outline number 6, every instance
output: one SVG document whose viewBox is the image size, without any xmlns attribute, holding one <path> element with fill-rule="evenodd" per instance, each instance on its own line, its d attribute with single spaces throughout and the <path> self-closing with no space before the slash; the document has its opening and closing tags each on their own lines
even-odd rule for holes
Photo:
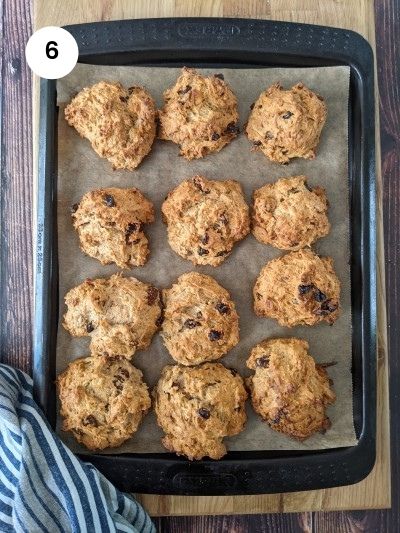
<svg viewBox="0 0 400 533">
<path fill-rule="evenodd" d="M 58 46 L 57 42 L 53 41 L 49 41 L 46 46 L 46 55 L 49 59 L 53 59 L 57 58 L 59 53 L 57 48 L 56 47 Z"/>
</svg>

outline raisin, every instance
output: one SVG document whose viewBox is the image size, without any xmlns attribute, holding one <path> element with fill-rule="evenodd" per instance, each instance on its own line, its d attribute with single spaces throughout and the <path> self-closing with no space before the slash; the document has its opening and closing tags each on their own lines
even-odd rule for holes
<svg viewBox="0 0 400 533">
<path fill-rule="evenodd" d="M 209 236 L 206 232 L 202 237 L 201 240 L 202 244 L 206 245 L 209 241 Z"/>
<path fill-rule="evenodd" d="M 155 323 L 156 327 L 160 327 L 162 325 L 163 321 L 163 317 L 161 314 L 157 319 Z"/>
<path fill-rule="evenodd" d="M 261 141 L 257 140 L 258 141 L 253 141 L 253 145 L 255 146 L 259 146 L 263 143 Z"/>
<path fill-rule="evenodd" d="M 273 139 L 274 137 L 271 131 L 267 131 L 265 134 L 265 138 L 268 139 Z"/>
<path fill-rule="evenodd" d="M 215 77 L 220 79 L 223 80 L 224 80 L 224 75 L 222 73 L 218 73 L 214 75 Z"/>
<path fill-rule="evenodd" d="M 84 426 L 86 426 L 91 425 L 95 427 L 98 427 L 98 422 L 96 418 L 92 415 L 88 415 L 82 422 Z"/>
<path fill-rule="evenodd" d="M 130 96 L 121 96 L 120 99 L 121 102 L 126 103 L 128 101 L 129 97 Z"/>
<path fill-rule="evenodd" d="M 193 178 L 193 183 L 196 187 L 198 189 L 205 194 L 206 194 L 210 193 L 210 189 L 204 189 L 203 186 L 201 179 L 197 176 Z"/>
<path fill-rule="evenodd" d="M 223 337 L 223 333 L 219 331 L 215 330 L 210 330 L 208 337 L 209 337 L 210 341 L 215 341 L 220 339 Z"/>
<path fill-rule="evenodd" d="M 136 86 L 132 86 L 128 88 L 128 93 L 131 94 L 139 87 Z"/>
<path fill-rule="evenodd" d="M 250 105 L 250 109 L 252 110 L 254 108 L 255 104 L 254 102 Z"/>
<path fill-rule="evenodd" d="M 300 294 L 303 295 L 307 293 L 313 289 L 313 285 L 311 284 L 307 285 L 299 285 L 298 289 Z"/>
<path fill-rule="evenodd" d="M 121 375 L 118 375 L 114 376 L 113 384 L 117 390 L 118 392 L 122 391 L 123 387 L 123 382 L 125 381 Z"/>
<path fill-rule="evenodd" d="M 282 118 L 286 120 L 290 118 L 292 115 L 293 117 L 293 113 L 289 111 L 287 111 L 283 116 L 282 114 Z"/>
<path fill-rule="evenodd" d="M 110 368 L 112 364 L 120 359 L 120 356 L 116 355 L 111 356 L 107 357 L 107 367 Z"/>
<path fill-rule="evenodd" d="M 127 244 L 129 244 L 129 240 L 132 234 L 138 231 L 141 231 L 142 227 L 141 224 L 137 223 L 131 223 L 129 224 L 128 225 L 125 234 L 126 245 Z M 136 239 L 136 241 L 130 243 L 132 244 L 136 243 L 140 241 L 140 239 Z"/>
<path fill-rule="evenodd" d="M 79 207 L 79 203 L 76 203 L 72 205 L 70 209 L 71 214 L 75 213 Z"/>
<path fill-rule="evenodd" d="M 327 296 L 321 291 L 317 288 L 314 293 L 314 299 L 318 302 L 322 302 L 326 300 L 327 298 Z M 321 308 L 322 310 L 322 307 Z"/>
<path fill-rule="evenodd" d="M 129 373 L 128 370 L 123 368 L 119 367 L 118 370 L 122 376 L 123 375 L 126 379 L 127 378 L 129 377 Z"/>
<path fill-rule="evenodd" d="M 269 364 L 269 356 L 265 355 L 256 359 L 256 366 L 263 368 L 268 368 Z"/>
<path fill-rule="evenodd" d="M 229 314 L 230 312 L 230 307 L 224 303 L 219 301 L 215 307 L 217 311 L 221 314 Z"/>
<path fill-rule="evenodd" d="M 328 311 L 324 310 L 323 311 L 320 307 L 319 309 L 314 310 L 314 314 L 318 316 L 324 316 L 328 315 Z"/>
<path fill-rule="evenodd" d="M 117 391 L 120 392 L 122 391 L 123 387 L 122 383 L 118 380 L 113 380 L 113 383 Z"/>
<path fill-rule="evenodd" d="M 216 257 L 220 257 L 228 254 L 229 252 L 226 250 L 221 250 L 223 251 L 219 251 L 216 255 Z"/>
<path fill-rule="evenodd" d="M 208 255 L 209 253 L 209 251 L 204 248 L 200 247 L 198 247 L 198 255 L 202 256 L 204 255 Z"/>
<path fill-rule="evenodd" d="M 232 122 L 228 124 L 226 128 L 226 132 L 234 134 L 236 134 L 240 133 L 240 129 L 237 124 L 236 124 Z"/>
<path fill-rule="evenodd" d="M 211 414 L 209 410 L 205 408 L 201 408 L 198 410 L 198 414 L 204 419 L 209 419 Z"/>
<path fill-rule="evenodd" d="M 128 235 L 133 233 L 139 230 L 140 228 L 140 224 L 136 223 L 129 223 L 126 230 L 126 234 Z"/>
<path fill-rule="evenodd" d="M 198 326 L 200 326 L 200 322 L 196 321 L 192 319 L 186 319 L 183 325 L 185 329 L 193 329 Z"/>
<path fill-rule="evenodd" d="M 223 214 L 220 217 L 220 221 L 223 223 L 221 224 L 227 225 L 228 223 L 228 218 L 227 218 L 225 213 L 221 213 Z"/>
<path fill-rule="evenodd" d="M 186 85 L 186 87 L 182 89 L 181 88 L 178 92 L 179 95 L 183 95 L 187 93 L 191 90 L 192 87 L 188 85 Z"/>
<path fill-rule="evenodd" d="M 115 201 L 114 196 L 106 194 L 104 198 L 104 202 L 107 207 L 115 207 Z"/>
<path fill-rule="evenodd" d="M 175 381 L 174 382 L 173 381 L 171 385 L 173 385 L 171 386 L 177 388 L 177 390 L 180 390 L 181 388 L 181 384 L 179 382 Z"/>
<path fill-rule="evenodd" d="M 92 322 L 88 322 L 86 326 L 86 329 L 87 333 L 91 333 L 95 328 Z"/>
<path fill-rule="evenodd" d="M 235 369 L 231 368 L 229 368 L 230 372 L 231 372 L 232 376 L 236 376 L 238 373 Z"/>
<path fill-rule="evenodd" d="M 159 296 L 159 291 L 156 287 L 152 286 L 149 286 L 147 290 L 147 302 L 149 306 L 153 305 L 155 303 Z"/>
<path fill-rule="evenodd" d="M 331 313 L 337 310 L 338 305 L 334 303 L 333 304 L 331 299 L 324 301 L 321 305 L 321 310 L 326 312 Z"/>
<path fill-rule="evenodd" d="M 214 132 L 211 137 L 212 142 L 213 141 L 217 141 L 220 137 L 220 135 L 218 133 Z"/>
<path fill-rule="evenodd" d="M 279 409 L 276 415 L 272 420 L 271 418 L 271 423 L 274 424 L 278 424 L 280 421 L 284 413 L 283 409 Z"/>
</svg>

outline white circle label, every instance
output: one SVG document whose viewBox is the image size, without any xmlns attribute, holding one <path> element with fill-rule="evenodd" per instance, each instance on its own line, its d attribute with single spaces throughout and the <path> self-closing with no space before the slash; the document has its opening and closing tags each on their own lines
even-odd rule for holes
<svg viewBox="0 0 400 533">
<path fill-rule="evenodd" d="M 63 77 L 70 73 L 76 65 L 79 55 L 79 51 L 77 43 L 75 39 L 69 32 L 62 28 L 53 26 L 48 26 L 37 30 L 29 39 L 25 49 L 27 63 L 33 72 L 40 77 L 48 79 L 58 79 Z"/>
</svg>

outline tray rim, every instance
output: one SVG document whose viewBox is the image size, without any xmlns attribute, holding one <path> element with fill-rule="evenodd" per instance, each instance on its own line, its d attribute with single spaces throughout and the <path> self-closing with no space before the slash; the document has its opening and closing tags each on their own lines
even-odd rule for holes
<svg viewBox="0 0 400 533">
<path fill-rule="evenodd" d="M 367 316 L 362 325 L 363 347 L 367 357 L 363 357 L 363 410 L 369 415 L 356 446 L 297 454 L 292 452 L 284 459 L 285 467 L 279 469 L 283 475 L 285 468 L 297 468 L 297 475 L 304 475 L 306 463 L 316 464 L 321 457 L 330 455 L 330 464 L 339 462 L 344 470 L 329 480 L 316 479 L 308 486 L 290 486 L 287 481 L 276 479 L 274 487 L 266 487 L 266 479 L 246 481 L 246 491 L 237 486 L 236 478 L 240 481 L 243 475 L 236 472 L 243 462 L 240 452 L 229 453 L 227 458 L 217 462 L 204 460 L 194 464 L 180 458 L 171 458 L 171 454 L 144 455 L 138 454 L 106 455 L 90 454 L 81 456 L 85 460 L 90 460 L 112 478 L 116 461 L 121 472 L 135 468 L 138 475 L 143 469 L 143 464 L 150 460 L 155 464 L 160 463 L 164 472 L 169 471 L 169 479 L 163 479 L 164 486 L 133 488 L 137 492 L 153 492 L 175 494 L 253 494 L 257 493 L 308 490 L 358 482 L 370 472 L 375 461 L 376 399 L 376 307 L 375 238 L 375 191 L 373 65 L 372 49 L 366 40 L 354 31 L 295 23 L 228 18 L 165 18 L 103 22 L 65 26 L 79 40 L 80 58 L 89 62 L 92 55 L 131 53 L 135 43 L 135 52 L 147 51 L 156 43 L 158 53 L 174 52 L 182 44 L 172 30 L 187 23 L 198 32 L 181 38 L 187 39 L 180 50 L 220 53 L 243 49 L 243 33 L 235 36 L 233 27 L 247 32 L 246 52 L 280 55 L 305 56 L 305 51 L 312 52 L 312 57 L 349 64 L 353 75 L 364 81 L 363 107 L 368 119 L 364 125 L 364 143 L 361 170 L 365 180 L 361 184 L 361 192 L 366 194 L 366 213 L 362 214 L 364 223 L 367 214 L 367 231 L 362 234 L 362 244 L 364 274 L 367 279 Z M 36 395 L 46 413 L 51 416 L 47 394 L 49 387 L 48 369 L 52 366 L 47 344 L 50 334 L 46 322 L 53 294 L 49 294 L 48 287 L 51 280 L 52 261 L 56 259 L 52 254 L 53 229 L 43 224 L 49 214 L 56 175 L 53 158 L 49 150 L 56 138 L 54 119 L 48 104 L 55 95 L 55 82 L 41 79 L 39 128 L 40 132 L 37 215 L 38 248 L 36 252 L 35 308 L 33 372 Z M 153 32 L 150 43 L 148 36 L 139 44 L 132 32 L 132 41 L 121 43 L 118 32 L 138 27 L 149 27 Z M 278 48 L 273 34 L 288 35 L 295 32 L 309 38 L 306 48 L 299 48 L 296 42 L 280 42 Z M 279 468 L 282 458 L 246 459 L 264 469 Z M 115 39 L 102 50 L 98 42 L 90 42 L 90 38 L 100 33 L 109 35 Z M 316 40 L 326 40 L 317 52 L 313 46 Z M 369 405 L 366 401 L 365 391 L 369 392 Z M 154 485 L 154 479 L 148 478 L 149 485 Z M 173 38 L 165 35 L 170 30 Z M 351 466 L 357 463 L 357 471 Z"/>
</svg>

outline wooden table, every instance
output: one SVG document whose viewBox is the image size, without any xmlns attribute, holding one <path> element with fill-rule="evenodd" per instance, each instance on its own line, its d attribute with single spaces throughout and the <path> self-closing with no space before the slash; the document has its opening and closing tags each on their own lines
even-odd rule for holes
<svg viewBox="0 0 400 533">
<path fill-rule="evenodd" d="M 31 216 L 32 212 L 32 138 L 30 75 L 24 61 L 24 46 L 32 30 L 33 20 L 30 3 L 22 0 L 4 0 L 0 12 L 3 28 L 3 44 L 1 70 L 2 113 L 1 140 L 2 171 L 1 178 L 1 239 L 0 257 L 1 297 L 0 344 L 2 360 L 29 371 L 31 350 L 32 264 Z M 400 461 L 397 446 L 393 446 L 393 480 L 394 488 L 393 509 L 389 511 L 333 514 L 308 512 L 314 510 L 386 507 L 390 505 L 388 469 L 389 465 L 387 419 L 386 377 L 385 314 L 381 311 L 379 366 L 380 399 L 378 413 L 378 461 L 373 473 L 366 481 L 352 487 L 287 495 L 217 498 L 144 497 L 143 501 L 153 514 L 259 513 L 285 511 L 304 511 L 296 515 L 270 514 L 236 517 L 170 518 L 158 519 L 158 526 L 181 531 L 199 530 L 284 531 L 400 531 L 398 497 L 399 483 L 397 473 Z M 194 1 L 166 0 L 154 3 L 146 1 L 91 1 L 65 0 L 61 2 L 38 0 L 35 18 L 36 26 L 118 18 L 184 15 L 200 16 L 247 16 L 336 25 L 356 29 L 374 43 L 374 6 L 370 0 L 357 1 L 333 0 L 301 0 Z M 399 95 L 395 87 L 399 80 L 399 63 L 394 44 L 400 33 L 398 14 L 400 10 L 399 0 L 378 1 L 375 6 L 383 165 L 382 188 L 387 266 L 389 344 L 393 356 L 399 347 L 399 340 L 390 326 L 399 322 L 399 294 L 397 290 L 400 216 L 399 197 Z M 392 357 L 391 370 L 392 402 L 399 387 L 398 362 Z M 399 420 L 392 418 L 393 443 L 399 434 Z M 381 302 L 384 294 L 383 268 L 379 275 Z"/>
</svg>

